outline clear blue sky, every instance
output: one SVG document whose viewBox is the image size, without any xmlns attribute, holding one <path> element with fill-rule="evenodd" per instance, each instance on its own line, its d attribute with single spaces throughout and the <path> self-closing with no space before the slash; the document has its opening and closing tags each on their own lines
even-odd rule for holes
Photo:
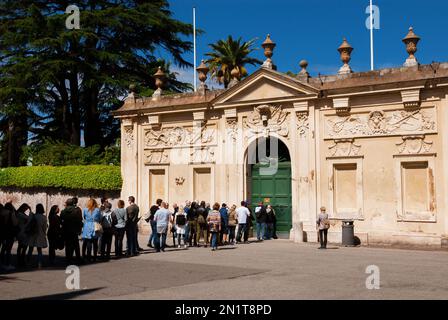
<svg viewBox="0 0 448 320">
<path fill-rule="evenodd" d="M 370 0 L 203 0 L 169 0 L 171 10 L 176 18 L 185 22 L 192 22 L 192 7 L 196 6 L 197 27 L 206 32 L 198 38 L 198 63 L 208 50 L 208 44 L 231 35 L 235 37 L 241 36 L 245 40 L 259 38 L 255 46 L 259 47 L 268 32 L 277 44 L 273 59 L 280 71 L 300 71 L 298 63 L 302 58 L 309 61 L 309 71 L 312 75 L 336 73 L 341 64 L 337 50 L 344 36 L 355 49 L 352 55 L 351 67 L 356 71 L 368 71 L 370 67 L 370 45 L 369 30 L 364 26 L 368 15 L 364 12 Z M 375 30 L 375 68 L 397 67 L 403 63 L 407 55 L 401 39 L 406 35 L 409 27 L 413 26 L 416 33 L 422 38 L 417 55 L 419 62 L 425 64 L 435 61 L 448 61 L 448 0 L 374 0 L 374 4 L 380 7 L 380 30 Z M 191 81 L 191 70 L 184 70 L 179 72 L 182 79 Z M 264 61 L 263 52 L 260 48 L 254 55 Z M 188 54 L 187 58 L 193 62 L 193 54 Z M 255 68 L 248 68 L 252 73 Z"/>
</svg>

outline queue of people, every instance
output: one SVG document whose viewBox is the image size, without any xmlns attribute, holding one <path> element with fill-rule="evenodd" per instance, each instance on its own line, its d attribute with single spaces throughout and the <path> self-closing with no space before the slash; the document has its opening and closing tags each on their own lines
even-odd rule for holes
<svg viewBox="0 0 448 320">
<path fill-rule="evenodd" d="M 54 204 L 47 215 L 43 204 L 37 204 L 34 212 L 28 204 L 22 204 L 17 210 L 10 202 L 0 206 L 0 266 L 5 271 L 10 271 L 15 269 L 33 265 L 42 268 L 43 264 L 43 249 L 48 247 L 48 259 L 50 266 L 55 263 L 57 250 L 65 250 L 65 258 L 68 265 L 74 264 L 93 263 L 98 260 L 105 261 L 111 259 L 112 244 L 114 244 L 116 258 L 138 255 L 143 249 L 138 245 L 138 225 L 140 218 L 140 210 L 133 196 L 129 196 L 126 209 L 123 199 L 117 202 L 117 208 L 112 208 L 112 204 L 106 199 L 102 199 L 100 206 L 94 198 L 89 199 L 84 209 L 79 208 L 77 198 L 67 199 L 63 210 Z M 210 247 L 214 252 L 220 246 L 248 242 L 250 229 L 256 220 L 258 240 L 268 240 L 276 237 L 275 230 L 275 210 L 270 206 L 265 206 L 261 203 L 255 208 L 255 219 L 246 201 L 242 201 L 239 207 L 233 204 L 230 208 L 225 204 L 214 203 L 212 207 L 204 201 L 186 201 L 184 206 L 173 205 L 171 211 L 168 203 L 159 198 L 143 218 L 151 225 L 151 233 L 147 245 L 159 252 L 164 252 L 168 235 L 172 234 L 174 247 L 183 248 L 198 246 Z M 17 264 L 12 266 L 12 249 L 17 240 Z M 32 259 L 36 248 L 37 254 L 36 264 Z M 126 235 L 126 248 L 122 247 Z"/>
<path fill-rule="evenodd" d="M 172 211 L 169 210 L 169 204 L 159 198 L 154 205 L 152 205 L 149 211 L 143 218 L 151 225 L 152 231 L 148 240 L 148 247 L 155 248 L 157 252 L 164 251 L 168 232 L 171 232 L 173 237 L 173 244 L 179 248 L 196 247 L 202 246 L 207 247 L 211 246 L 212 251 L 218 250 L 218 246 L 248 242 L 250 229 L 253 225 L 254 217 L 246 201 L 241 202 L 239 207 L 233 204 L 230 208 L 224 203 L 222 204 L 216 203 L 212 206 L 204 201 L 186 201 L 184 206 L 179 206 L 175 203 L 172 207 Z M 276 239 L 275 224 L 276 219 L 274 210 L 271 205 L 265 206 L 261 202 L 256 209 L 257 233 L 263 232 L 263 237 L 258 236 L 258 240 L 265 240 Z M 270 227 L 264 228 L 265 224 Z M 259 231 L 262 227 L 264 231 Z"/>
</svg>

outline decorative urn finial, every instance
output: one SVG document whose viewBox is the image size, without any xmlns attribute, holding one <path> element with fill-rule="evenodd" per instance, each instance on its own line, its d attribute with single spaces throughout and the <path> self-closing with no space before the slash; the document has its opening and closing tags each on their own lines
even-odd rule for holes
<svg viewBox="0 0 448 320">
<path fill-rule="evenodd" d="M 273 69 L 275 70 L 276 68 L 272 61 L 273 51 L 276 46 L 276 43 L 271 40 L 270 35 L 271 34 L 268 34 L 265 40 L 262 44 L 261 46 L 262 46 L 264 50 L 264 54 L 267 59 L 265 61 L 262 66 L 262 67 L 266 68 Z"/>
<path fill-rule="evenodd" d="M 308 80 L 310 77 L 310 76 L 307 70 L 308 65 L 308 61 L 306 60 L 301 60 L 299 63 L 300 68 L 301 66 L 301 70 L 297 76 L 299 80 L 308 82 Z"/>
<path fill-rule="evenodd" d="M 155 80 L 155 84 L 157 88 L 152 95 L 153 99 L 157 99 L 161 97 L 162 93 L 162 88 L 164 84 L 165 77 L 165 73 L 163 72 L 161 67 L 159 66 L 157 71 L 154 75 Z"/>
<path fill-rule="evenodd" d="M 415 34 L 412 27 L 410 27 L 408 33 L 404 39 L 402 40 L 403 42 L 406 46 L 406 50 L 409 55 L 404 64 L 405 68 L 406 67 L 418 66 L 418 62 L 415 56 L 415 54 L 417 51 L 417 45 L 421 38 Z"/>
<path fill-rule="evenodd" d="M 339 54 L 340 52 L 341 61 L 343 62 L 343 66 L 339 70 L 338 74 L 349 74 L 353 72 L 350 66 L 349 67 L 349 63 L 351 59 L 351 54 L 354 49 L 353 48 L 347 41 L 345 37 L 340 47 L 338 49 Z"/>
<path fill-rule="evenodd" d="M 231 80 L 229 83 L 228 87 L 230 88 L 237 84 L 239 82 L 240 78 L 240 72 L 238 68 L 238 67 L 235 66 L 231 71 L 231 75 L 232 79 Z"/>
<path fill-rule="evenodd" d="M 207 79 L 207 74 L 209 71 L 209 69 L 204 60 L 201 60 L 201 64 L 196 68 L 200 82 L 199 91 L 204 92 L 207 90 L 207 86 L 205 83 L 205 82 Z"/>
</svg>

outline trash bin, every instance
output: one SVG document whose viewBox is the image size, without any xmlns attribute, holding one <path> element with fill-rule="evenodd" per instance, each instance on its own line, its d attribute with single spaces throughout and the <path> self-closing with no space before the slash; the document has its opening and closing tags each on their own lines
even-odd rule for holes
<svg viewBox="0 0 448 320">
<path fill-rule="evenodd" d="M 343 220 L 342 223 L 342 245 L 345 246 L 355 246 L 354 239 L 355 241 L 354 234 L 354 221 L 352 220 Z"/>
</svg>

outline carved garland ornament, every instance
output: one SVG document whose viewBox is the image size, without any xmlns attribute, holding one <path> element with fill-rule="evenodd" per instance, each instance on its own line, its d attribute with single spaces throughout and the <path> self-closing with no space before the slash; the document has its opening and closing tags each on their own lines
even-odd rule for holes
<svg viewBox="0 0 448 320">
<path fill-rule="evenodd" d="M 428 153 L 431 149 L 433 145 L 433 142 L 429 142 L 425 141 L 425 135 L 416 135 L 412 136 L 403 136 L 402 139 L 403 140 L 401 143 L 397 143 L 398 150 L 400 154 L 417 154 Z"/>
<path fill-rule="evenodd" d="M 330 146 L 328 149 L 328 156 L 331 157 L 343 157 L 358 156 L 361 148 L 361 146 L 354 143 L 354 139 L 337 139 L 335 140 L 334 141 L 334 145 Z"/>
<path fill-rule="evenodd" d="M 300 137 L 302 138 L 306 138 L 309 130 L 309 117 L 308 112 L 298 112 L 297 115 L 297 121 L 298 119 L 297 125 L 297 129 Z"/>
<path fill-rule="evenodd" d="M 247 136 L 250 137 L 254 135 L 263 134 L 266 138 L 271 133 L 276 133 L 281 136 L 285 137 L 289 137 L 289 130 L 287 121 L 288 113 L 283 110 L 280 106 L 265 105 L 261 105 L 254 108 L 254 111 L 249 114 L 243 121 L 243 123 Z"/>
<path fill-rule="evenodd" d="M 124 141 L 125 145 L 129 148 L 132 148 L 132 146 L 134 142 L 133 126 L 125 126 L 124 129 Z"/>
</svg>

